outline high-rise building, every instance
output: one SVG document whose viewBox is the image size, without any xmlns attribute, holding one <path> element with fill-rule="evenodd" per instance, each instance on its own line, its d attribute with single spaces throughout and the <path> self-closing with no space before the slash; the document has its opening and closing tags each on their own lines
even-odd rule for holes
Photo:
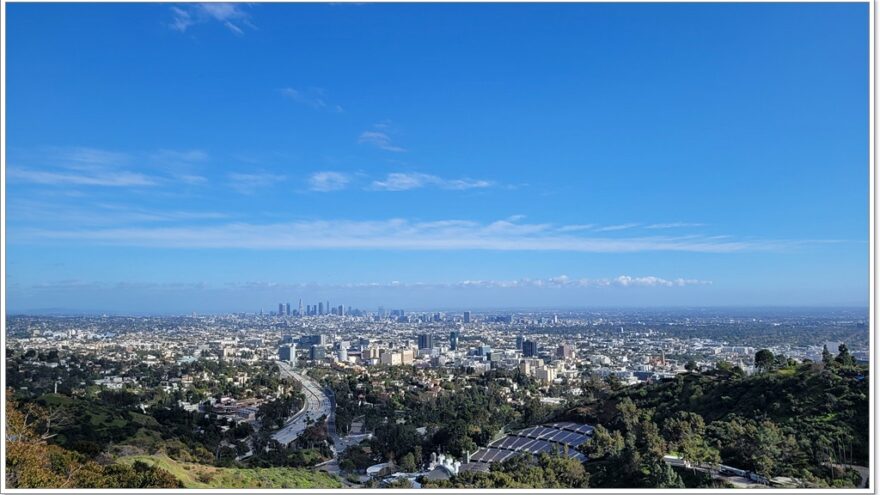
<svg viewBox="0 0 880 495">
<path fill-rule="evenodd" d="M 523 348 L 524 336 L 520 335 L 519 334 L 516 338 L 516 349 L 521 351 Z"/>
<path fill-rule="evenodd" d="M 278 306 L 278 315 L 280 316 L 284 315 L 284 305 L 283 303 L 279 303 Z"/>
<path fill-rule="evenodd" d="M 295 344 L 284 344 L 279 347 L 279 360 L 289 362 L 295 361 Z"/>
<path fill-rule="evenodd" d="M 345 315 L 344 310 L 344 306 L 339 304 L 337 313 L 339 316 L 343 316 Z"/>
<path fill-rule="evenodd" d="M 325 357 L 325 351 L 324 347 L 316 345 L 311 345 L 309 357 L 313 361 L 323 360 Z"/>
<path fill-rule="evenodd" d="M 529 340 L 525 340 L 522 345 L 523 357 L 533 357 L 537 356 L 538 352 L 538 347 L 537 342 Z"/>
<path fill-rule="evenodd" d="M 471 319 L 471 315 L 470 311 L 465 311 L 463 314 L 463 322 L 467 324 L 468 323 L 470 323 Z"/>
<path fill-rule="evenodd" d="M 303 305 L 302 298 L 299 298 L 298 314 L 299 316 L 303 316 Z"/>
<path fill-rule="evenodd" d="M 327 301 L 325 305 L 326 313 L 326 314 L 330 314 L 331 312 L 331 307 L 329 301 Z"/>
<path fill-rule="evenodd" d="M 450 346 L 450 350 L 457 350 L 458 345 L 458 341 L 459 335 L 457 331 L 452 331 L 449 336 Z"/>
<path fill-rule="evenodd" d="M 323 346 L 327 344 L 327 336 L 324 334 L 316 334 L 314 335 L 304 335 L 300 337 L 299 341 L 300 345 L 307 346 L 316 345 Z"/>
<path fill-rule="evenodd" d="M 285 312 L 286 316 L 290 316 L 291 312 L 290 303 L 286 303 L 285 306 Z"/>
<path fill-rule="evenodd" d="M 565 343 L 558 346 L 556 352 L 556 357 L 562 359 L 572 359 L 574 355 L 574 348 L 569 344 Z"/>
<path fill-rule="evenodd" d="M 418 349 L 430 349 L 434 347 L 433 342 L 433 335 L 429 334 L 419 334 L 418 337 Z"/>
<path fill-rule="evenodd" d="M 319 302 L 318 305 L 318 315 L 324 315 L 324 304 L 323 302 Z"/>
</svg>

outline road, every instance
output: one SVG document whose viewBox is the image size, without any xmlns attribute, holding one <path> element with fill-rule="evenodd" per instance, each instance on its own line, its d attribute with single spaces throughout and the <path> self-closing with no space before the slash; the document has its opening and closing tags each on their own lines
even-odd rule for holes
<svg viewBox="0 0 880 495">
<path fill-rule="evenodd" d="M 284 427 L 274 433 L 272 438 L 285 445 L 292 442 L 306 429 L 308 420 L 315 421 L 322 416 L 327 416 L 329 421 L 332 411 L 330 400 L 324 392 L 319 384 L 309 377 L 295 371 L 289 363 L 279 361 L 278 364 L 282 377 L 291 378 L 301 383 L 303 392 L 306 400 L 303 408 L 287 420 Z"/>
</svg>

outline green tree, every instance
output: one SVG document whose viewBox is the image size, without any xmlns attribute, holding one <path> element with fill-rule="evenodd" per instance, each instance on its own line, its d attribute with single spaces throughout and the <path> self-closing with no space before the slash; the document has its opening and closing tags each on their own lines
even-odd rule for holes
<svg viewBox="0 0 880 495">
<path fill-rule="evenodd" d="M 828 349 L 827 344 L 823 346 L 822 357 L 822 361 L 825 365 L 829 365 L 833 363 L 833 357 L 829 350 Z"/>
<path fill-rule="evenodd" d="M 774 363 L 774 355 L 770 350 L 766 349 L 761 349 L 756 353 L 754 358 L 755 366 L 762 371 L 766 371 L 770 369 Z"/>
<path fill-rule="evenodd" d="M 404 456 L 400 458 L 399 465 L 400 469 L 404 472 L 409 472 L 407 473 L 416 472 L 417 468 L 414 455 L 412 452 L 407 452 Z"/>
<path fill-rule="evenodd" d="M 844 366 L 852 366 L 855 364 L 855 360 L 850 353 L 846 344 L 841 343 L 838 348 L 839 352 L 838 356 L 834 360 Z"/>
</svg>

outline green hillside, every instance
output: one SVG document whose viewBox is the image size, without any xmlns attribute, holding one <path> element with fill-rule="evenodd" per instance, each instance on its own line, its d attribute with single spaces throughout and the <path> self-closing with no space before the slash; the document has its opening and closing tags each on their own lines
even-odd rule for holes
<svg viewBox="0 0 880 495">
<path fill-rule="evenodd" d="M 816 486 L 844 486 L 852 476 L 847 472 L 845 480 L 830 468 L 831 463 L 867 466 L 869 449 L 868 410 L 869 378 L 867 366 L 856 365 L 847 356 L 823 363 L 776 362 L 749 376 L 737 368 L 722 364 L 718 369 L 700 373 L 686 373 L 667 380 L 628 387 L 615 387 L 591 391 L 581 402 L 556 418 L 602 425 L 599 438 L 608 445 L 592 452 L 592 459 L 613 458 L 614 462 L 631 461 L 633 468 L 660 454 L 685 451 L 696 462 L 718 462 L 757 472 L 765 476 L 788 476 L 806 480 Z"/>
<path fill-rule="evenodd" d="M 338 479 L 325 473 L 296 468 L 277 467 L 271 468 L 221 468 L 200 464 L 178 462 L 164 455 L 120 457 L 119 462 L 130 464 L 139 461 L 164 469 L 181 481 L 186 488 L 338 488 L 342 486 Z"/>
</svg>

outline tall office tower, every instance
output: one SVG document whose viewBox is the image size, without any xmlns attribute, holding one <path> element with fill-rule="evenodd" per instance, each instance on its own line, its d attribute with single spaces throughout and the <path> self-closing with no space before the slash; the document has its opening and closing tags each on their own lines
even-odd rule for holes
<svg viewBox="0 0 880 495">
<path fill-rule="evenodd" d="M 558 346 L 556 352 L 557 358 L 564 359 L 569 359 L 573 358 L 574 354 L 574 348 L 569 344 L 565 343 Z"/>
<path fill-rule="evenodd" d="M 529 340 L 524 340 L 522 349 L 524 357 L 533 357 L 537 356 L 538 352 L 538 346 L 536 342 Z"/>
<path fill-rule="evenodd" d="M 279 303 L 278 308 L 278 315 L 280 316 L 284 315 L 284 305 L 283 303 Z"/>
<path fill-rule="evenodd" d="M 318 305 L 318 315 L 323 315 L 324 313 L 324 304 L 323 302 L 319 302 Z"/>
<path fill-rule="evenodd" d="M 379 306 L 378 310 L 378 314 L 380 318 L 385 318 L 386 316 L 386 312 L 384 306 Z"/>
<path fill-rule="evenodd" d="M 449 336 L 450 346 L 450 350 L 457 350 L 458 344 L 458 339 L 459 335 L 457 331 L 452 331 Z"/>
<path fill-rule="evenodd" d="M 524 336 L 520 335 L 516 337 L 516 349 L 521 351 L 523 348 Z"/>
<path fill-rule="evenodd" d="M 433 335 L 429 334 L 418 334 L 418 349 L 430 349 L 434 347 L 433 342 Z"/>
<path fill-rule="evenodd" d="M 338 310 L 337 312 L 339 316 L 345 316 L 343 304 L 338 306 Z"/>
<path fill-rule="evenodd" d="M 299 301 L 298 312 L 299 316 L 303 316 L 303 305 L 302 298 L 300 298 Z"/>
<path fill-rule="evenodd" d="M 326 314 L 330 314 L 331 312 L 331 307 L 329 301 L 327 301 L 325 305 L 326 313 Z"/>
<path fill-rule="evenodd" d="M 553 322 L 554 324 L 558 324 L 558 315 L 556 315 L 554 314 L 553 318 Z"/>
<path fill-rule="evenodd" d="M 436 322 L 440 322 L 441 320 L 441 312 L 440 314 L 439 312 L 434 314 L 434 321 Z"/>
<path fill-rule="evenodd" d="M 290 303 L 286 303 L 285 306 L 285 313 L 288 317 L 291 314 Z"/>
<path fill-rule="evenodd" d="M 463 314 L 463 322 L 467 324 L 468 322 L 469 324 L 471 319 L 471 315 L 470 311 L 465 311 Z"/>
<path fill-rule="evenodd" d="M 279 361 L 286 361 L 290 362 L 295 361 L 295 344 L 284 344 L 279 347 Z"/>
<path fill-rule="evenodd" d="M 310 349 L 310 359 L 314 361 L 323 360 L 326 354 L 324 348 L 317 345 L 312 345 Z"/>
</svg>

